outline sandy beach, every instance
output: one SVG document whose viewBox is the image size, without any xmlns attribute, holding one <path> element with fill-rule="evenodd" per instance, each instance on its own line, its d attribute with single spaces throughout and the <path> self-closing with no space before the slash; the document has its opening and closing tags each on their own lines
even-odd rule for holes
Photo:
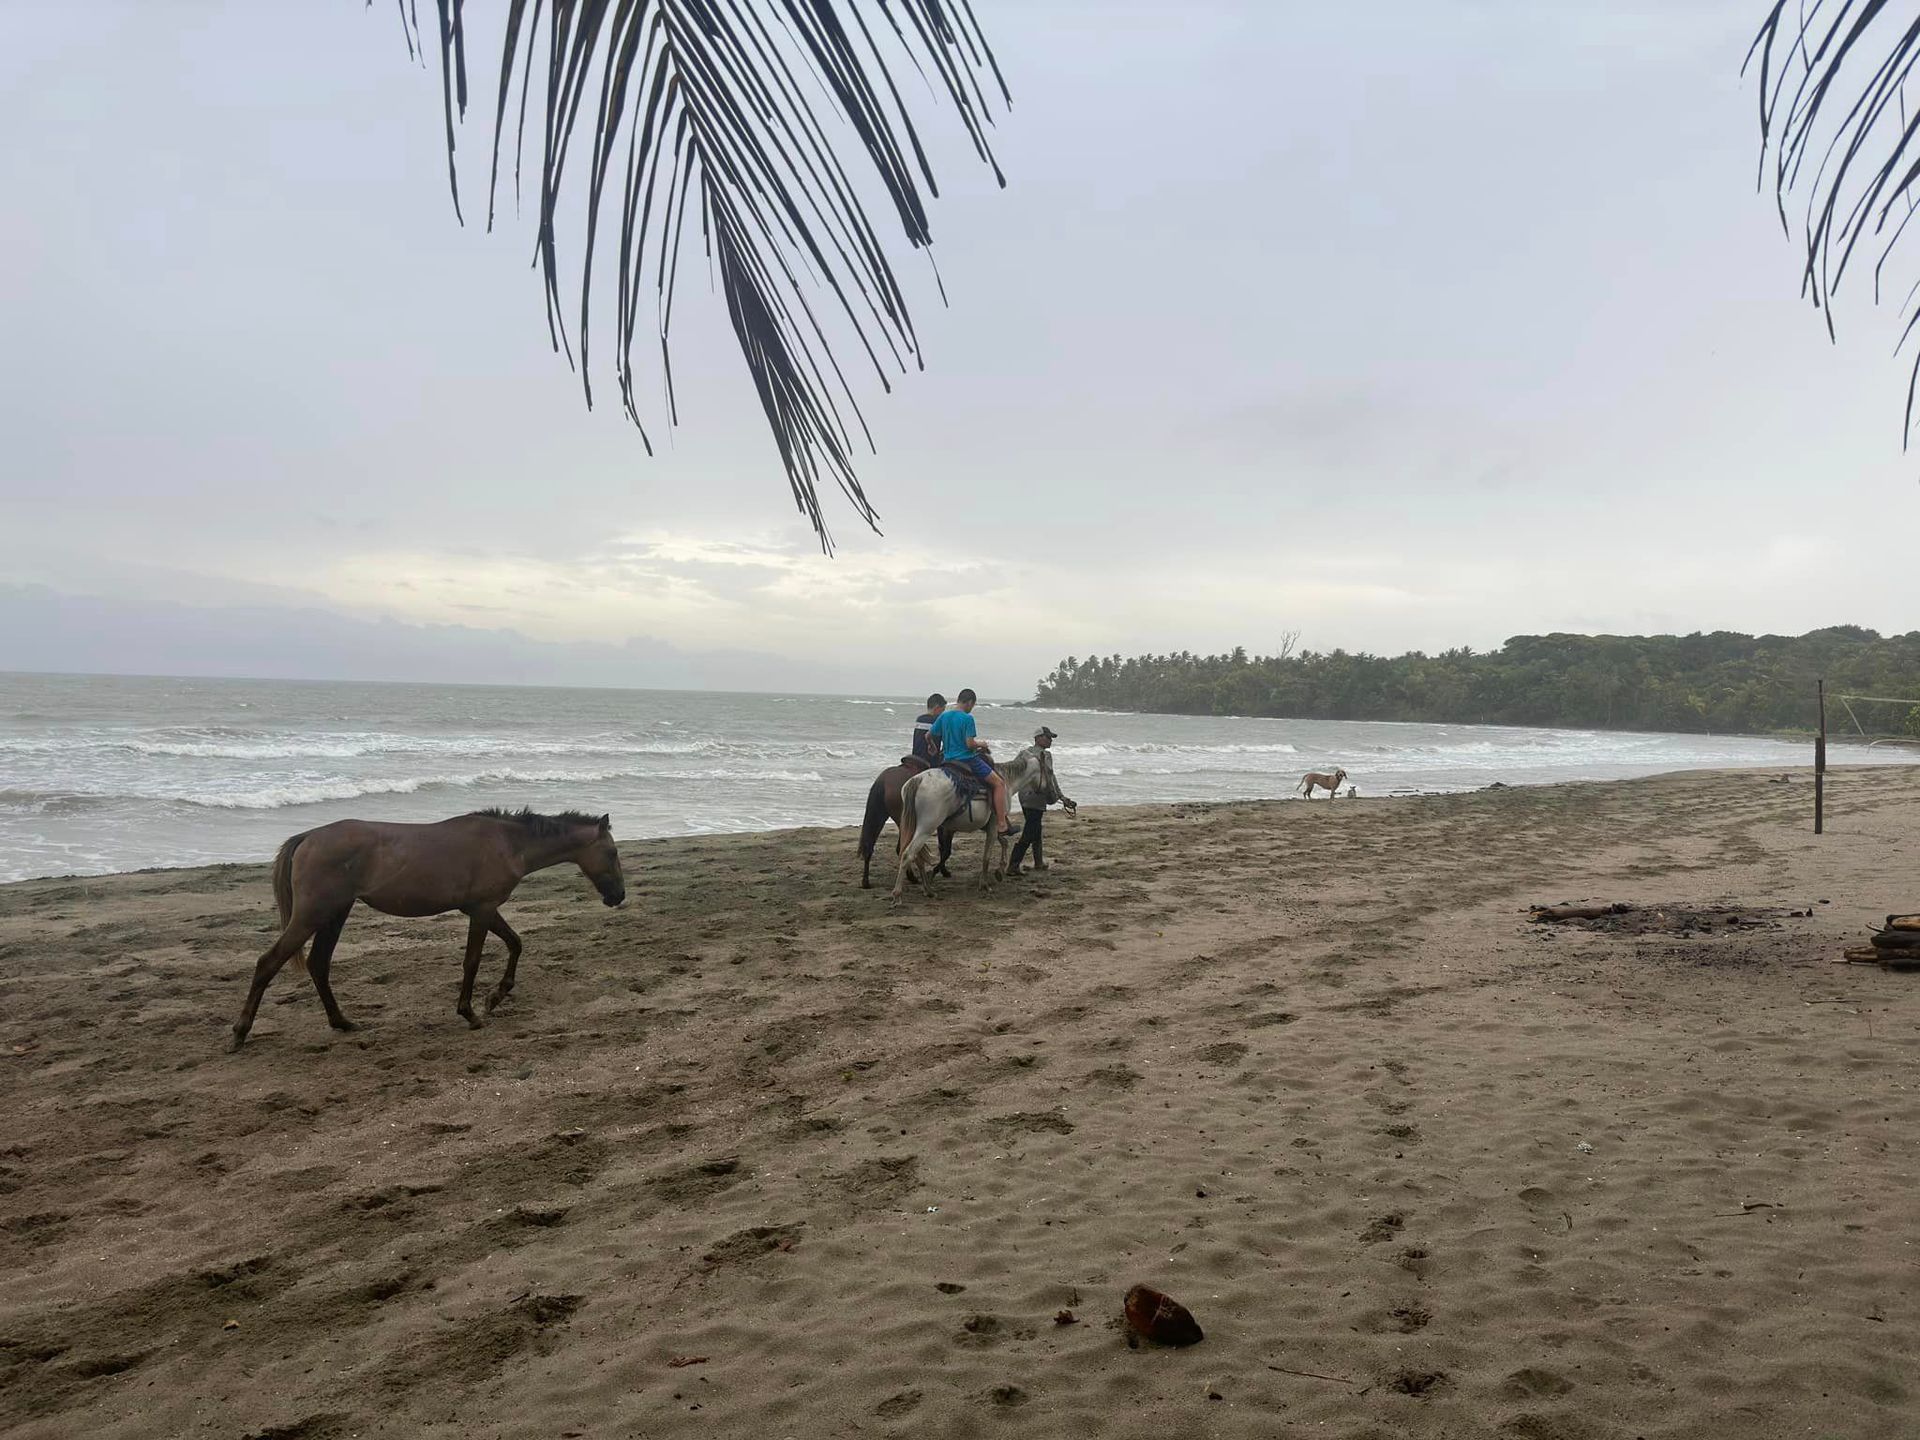
<svg viewBox="0 0 1920 1440">
<path fill-rule="evenodd" d="M 1812 836 L 1808 776 L 1703 774 L 1392 801 L 1111 808 L 1048 825 L 1053 871 L 978 894 L 964 881 L 890 911 L 883 890 L 861 891 L 851 830 L 626 844 L 629 905 L 609 912 L 575 872 L 536 876 L 506 910 L 527 941 L 515 997 L 477 1033 L 453 1015 L 464 921 L 354 916 L 334 962 L 334 985 L 359 1034 L 329 1032 L 305 977 L 283 971 L 244 1052 L 221 1050 L 253 961 L 274 929 L 264 866 L 164 871 L 0 888 L 0 1430 L 19 1437 L 780 1436 L 1892 1436 L 1913 1434 L 1920 977 L 1831 961 L 1887 911 L 1919 909 L 1920 771 L 1876 769 L 1831 777 L 1829 835 Z M 1207 1337 L 1191 1349 L 1130 1348 L 1119 1298 L 1140 1281 L 1191 1307 Z M 1526 905 L 1585 898 L 1635 903 L 1633 924 L 1549 934 Z"/>
</svg>

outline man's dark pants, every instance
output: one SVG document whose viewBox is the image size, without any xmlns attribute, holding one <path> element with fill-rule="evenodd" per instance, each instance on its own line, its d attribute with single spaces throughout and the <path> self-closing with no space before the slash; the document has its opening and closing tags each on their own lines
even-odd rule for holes
<svg viewBox="0 0 1920 1440">
<path fill-rule="evenodd" d="M 1042 847 L 1042 826 L 1045 810 L 1023 807 L 1024 828 L 1014 847 L 1009 860 L 1010 869 L 1019 869 L 1026 853 L 1031 846 L 1035 865 L 1044 864 Z"/>
</svg>

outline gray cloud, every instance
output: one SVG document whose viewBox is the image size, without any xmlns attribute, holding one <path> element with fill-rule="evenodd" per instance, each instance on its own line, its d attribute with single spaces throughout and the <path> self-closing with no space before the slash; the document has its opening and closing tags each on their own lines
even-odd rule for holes
<svg viewBox="0 0 1920 1440">
<path fill-rule="evenodd" d="M 81 654 L 152 670 L 147 617 L 178 604 L 166 664 L 206 671 L 269 653 L 215 614 L 331 616 L 282 627 L 303 666 L 426 664 L 420 636 L 447 647 L 447 674 L 609 646 L 539 673 L 606 675 L 635 647 L 645 674 L 684 675 L 683 657 L 725 652 L 738 684 L 914 690 L 962 672 L 986 689 L 1016 692 L 1068 651 L 1229 646 L 1298 627 L 1318 647 L 1431 649 L 1553 626 L 1800 629 L 1844 619 L 1899 630 L 1909 605 L 1896 577 L 1849 561 L 1861 523 L 1898 524 L 1920 496 L 1898 446 L 1903 374 L 1884 358 L 1894 316 L 1849 310 L 1836 348 L 1795 299 L 1796 258 L 1753 189 L 1753 104 L 1735 74 L 1760 6 L 1749 0 L 1569 7 L 1486 0 L 1353 7 L 1223 1 L 1186 7 L 979 0 L 1017 94 L 998 141 L 1012 184 L 1004 194 L 940 133 L 936 252 L 952 308 L 909 266 L 930 368 L 867 406 L 881 451 L 862 471 L 883 512 L 884 540 L 837 516 L 842 557 L 820 560 L 790 502 L 714 298 L 689 291 L 675 373 L 686 423 L 650 462 L 617 414 L 582 412 L 576 381 L 546 347 L 525 216 L 491 236 L 453 224 L 439 150 L 437 77 L 407 63 L 389 16 L 346 7 L 20 0 L 0 14 L 0 76 L 22 144 L 0 152 L 1 329 L 0 575 L 100 601 L 32 652 L 59 669 Z M 463 156 L 485 149 L 484 122 L 462 134 Z"/>
</svg>

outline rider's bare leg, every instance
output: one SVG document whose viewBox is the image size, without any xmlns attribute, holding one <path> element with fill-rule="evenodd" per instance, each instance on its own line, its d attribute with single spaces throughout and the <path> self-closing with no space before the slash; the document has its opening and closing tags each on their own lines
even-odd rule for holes
<svg viewBox="0 0 1920 1440">
<path fill-rule="evenodd" d="M 1008 820 L 1008 799 L 1005 779 L 995 772 L 988 777 L 996 827 L 996 834 L 1003 834 L 1010 828 Z"/>
</svg>

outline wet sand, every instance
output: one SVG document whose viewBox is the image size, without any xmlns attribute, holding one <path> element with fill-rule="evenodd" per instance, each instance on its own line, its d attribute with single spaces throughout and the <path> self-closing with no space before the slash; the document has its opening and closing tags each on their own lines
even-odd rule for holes
<svg viewBox="0 0 1920 1440">
<path fill-rule="evenodd" d="M 334 962 L 334 986 L 361 1033 L 332 1034 L 304 977 L 283 971 L 244 1052 L 221 1052 L 254 959 L 273 933 L 264 866 L 30 882 L 0 889 L 0 1432 L 29 1437 L 676 1436 L 1890 1436 L 1914 1434 L 1920 977 L 1830 963 L 1873 919 L 1919 905 L 1920 772 L 1876 769 L 1832 777 L 1830 834 L 1811 836 L 1807 776 L 1697 775 L 1396 801 L 1141 807 L 1050 819 L 1051 874 L 889 906 L 859 884 L 850 830 L 628 844 L 629 905 L 607 912 L 577 873 L 530 880 L 506 912 L 527 941 L 515 997 L 477 1033 L 452 1014 L 464 920 L 401 921 L 357 911 Z M 1193 1349 L 1129 1348 L 1119 1297 L 1143 1280 L 1189 1305 L 1207 1334 Z M 1625 899 L 1660 912 L 1611 931 L 1545 933 L 1528 902 Z"/>
</svg>

